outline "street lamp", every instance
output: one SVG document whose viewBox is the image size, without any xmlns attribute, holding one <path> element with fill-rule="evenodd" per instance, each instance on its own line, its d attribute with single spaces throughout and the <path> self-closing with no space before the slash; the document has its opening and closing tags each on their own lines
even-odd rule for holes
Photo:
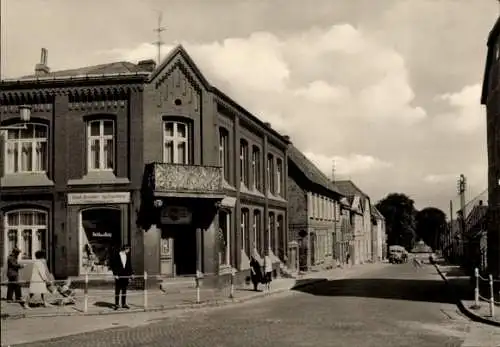
<svg viewBox="0 0 500 347">
<path fill-rule="evenodd" d="M 14 130 L 25 129 L 27 128 L 26 123 L 29 122 L 31 115 L 31 106 L 27 105 L 20 105 L 19 108 L 19 114 L 23 124 L 20 124 L 8 126 L 0 126 L 0 131 Z"/>
</svg>

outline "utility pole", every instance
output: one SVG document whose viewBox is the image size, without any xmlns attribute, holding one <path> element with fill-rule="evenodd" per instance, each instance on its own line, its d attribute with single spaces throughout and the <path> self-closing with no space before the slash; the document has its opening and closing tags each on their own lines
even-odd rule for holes
<svg viewBox="0 0 500 347">
<path fill-rule="evenodd" d="M 457 188 L 460 198 L 460 207 L 461 211 L 460 216 L 460 232 L 461 236 L 460 245 L 461 256 L 466 256 L 464 253 L 464 246 L 466 231 L 466 226 L 465 222 L 466 218 L 465 203 L 466 179 L 466 177 L 462 174 L 461 174 L 457 183 Z"/>
<path fill-rule="evenodd" d="M 4 1 L 0 0 L 0 81 L 2 80 L 2 76 L 3 54 L 3 37 L 4 33 L 3 28 L 3 12 L 2 10 L 3 6 L 3 2 Z"/>
<path fill-rule="evenodd" d="M 451 199 L 450 201 L 450 207 L 449 205 L 450 213 L 450 224 L 447 242 L 448 244 L 447 248 L 448 247 L 450 254 L 453 253 L 454 249 L 453 244 L 453 203 Z"/>
<path fill-rule="evenodd" d="M 162 27 L 162 14 L 163 13 L 159 12 L 158 17 L 158 25 L 156 29 L 153 30 L 157 33 L 157 39 L 158 40 L 153 43 L 157 46 L 157 64 L 160 65 L 161 61 L 161 47 L 164 43 L 161 38 L 161 33 L 166 30 L 166 27 Z"/>
<path fill-rule="evenodd" d="M 332 173 L 331 171 L 332 177 L 332 182 L 335 183 L 336 178 L 335 180 L 336 167 L 336 163 L 334 159 L 332 162 Z"/>
</svg>

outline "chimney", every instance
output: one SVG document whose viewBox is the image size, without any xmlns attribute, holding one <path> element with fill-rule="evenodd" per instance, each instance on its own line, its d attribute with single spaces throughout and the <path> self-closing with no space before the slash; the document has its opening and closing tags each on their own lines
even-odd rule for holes
<svg viewBox="0 0 500 347">
<path fill-rule="evenodd" d="M 479 206 L 483 206 L 483 200 L 479 200 Z"/>
<path fill-rule="evenodd" d="M 41 54 L 40 63 L 36 64 L 35 69 L 35 75 L 38 76 L 42 76 L 46 75 L 50 72 L 50 68 L 47 65 L 48 51 L 45 47 L 41 49 Z"/>
<path fill-rule="evenodd" d="M 290 136 L 286 135 L 284 135 L 283 138 L 285 141 L 290 142 Z"/>
<path fill-rule="evenodd" d="M 271 124 L 269 122 L 265 122 L 264 125 L 269 128 L 271 128 Z"/>
<path fill-rule="evenodd" d="M 141 71 L 153 72 L 155 70 L 156 66 L 156 62 L 152 59 L 147 59 L 149 60 L 143 60 L 139 61 L 137 65 Z"/>
</svg>

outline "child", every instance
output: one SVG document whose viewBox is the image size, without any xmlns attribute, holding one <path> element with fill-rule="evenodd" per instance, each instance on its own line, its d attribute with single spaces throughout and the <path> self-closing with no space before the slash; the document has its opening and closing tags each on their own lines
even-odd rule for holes
<svg viewBox="0 0 500 347">
<path fill-rule="evenodd" d="M 63 296 L 59 304 L 62 305 L 75 304 L 75 295 L 74 291 L 70 288 L 71 282 L 72 281 L 68 278 L 63 284 L 57 287 L 57 291 Z"/>
</svg>

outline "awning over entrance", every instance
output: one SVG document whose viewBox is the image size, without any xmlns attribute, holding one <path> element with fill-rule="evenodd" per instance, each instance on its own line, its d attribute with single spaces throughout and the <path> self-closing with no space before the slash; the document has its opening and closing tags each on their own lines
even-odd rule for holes
<svg viewBox="0 0 500 347">
<path fill-rule="evenodd" d="M 148 186 L 143 188 L 148 189 L 153 198 L 201 198 L 222 200 L 224 198 L 222 168 L 210 166 L 185 165 L 161 163 L 146 164 L 145 177 Z"/>
</svg>

